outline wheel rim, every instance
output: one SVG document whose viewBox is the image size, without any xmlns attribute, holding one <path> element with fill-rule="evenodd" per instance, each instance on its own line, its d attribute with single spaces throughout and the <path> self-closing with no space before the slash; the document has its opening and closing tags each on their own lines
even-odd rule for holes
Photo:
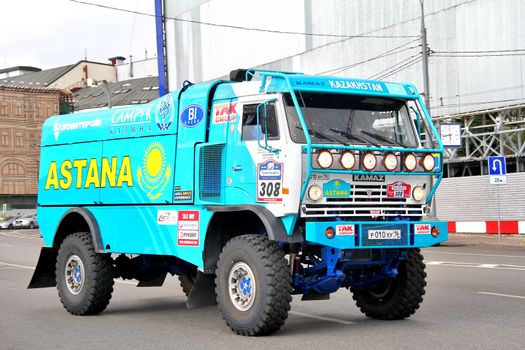
<svg viewBox="0 0 525 350">
<path fill-rule="evenodd" d="M 245 262 L 237 262 L 232 268 L 229 274 L 228 285 L 230 298 L 234 306 L 241 311 L 247 311 L 252 306 L 255 299 L 256 291 L 256 282 L 251 268 Z"/>
<path fill-rule="evenodd" d="M 67 261 L 65 268 L 65 277 L 66 285 L 69 291 L 74 295 L 78 295 L 82 290 L 84 283 L 84 267 L 81 259 L 76 255 L 71 255 Z"/>
</svg>

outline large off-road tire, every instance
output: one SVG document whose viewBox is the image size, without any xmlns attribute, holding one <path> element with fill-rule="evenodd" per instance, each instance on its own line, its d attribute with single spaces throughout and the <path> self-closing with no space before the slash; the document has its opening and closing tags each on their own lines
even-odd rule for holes
<svg viewBox="0 0 525 350">
<path fill-rule="evenodd" d="M 398 275 L 394 278 L 388 278 L 374 287 L 370 287 L 363 289 L 350 288 L 356 304 L 364 314 L 371 318 L 385 320 L 396 320 L 410 317 L 419 307 L 425 293 L 426 279 L 425 265 L 419 249 L 410 249 L 407 254 L 407 260 L 400 262 L 398 269 Z"/>
<path fill-rule="evenodd" d="M 245 235 L 232 238 L 224 247 L 219 257 L 215 281 L 218 306 L 228 326 L 239 335 L 263 335 L 270 334 L 280 329 L 287 318 L 291 300 L 291 278 L 283 252 L 279 248 L 276 242 L 271 241 L 267 238 L 259 235 Z"/>
<path fill-rule="evenodd" d="M 56 267 L 56 278 L 58 293 L 63 306 L 73 315 L 93 315 L 101 312 L 108 306 L 113 290 L 114 278 L 114 273 L 112 260 L 110 254 L 100 254 L 95 252 L 92 240 L 90 233 L 84 232 L 81 232 L 72 234 L 65 238 L 60 246 L 57 258 Z"/>
</svg>

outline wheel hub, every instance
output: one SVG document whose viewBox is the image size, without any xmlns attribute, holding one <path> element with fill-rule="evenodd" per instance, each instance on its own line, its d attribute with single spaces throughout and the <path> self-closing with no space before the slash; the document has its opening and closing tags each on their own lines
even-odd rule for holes
<svg viewBox="0 0 525 350">
<path fill-rule="evenodd" d="M 65 277 L 66 285 L 68 289 L 72 294 L 77 295 L 81 292 L 84 284 L 84 267 L 81 259 L 77 255 L 73 255 L 69 257 L 65 266 Z"/>
<path fill-rule="evenodd" d="M 250 267 L 245 262 L 239 262 L 234 265 L 230 271 L 228 285 L 230 298 L 234 306 L 241 311 L 247 311 L 252 306 L 255 299 L 256 287 L 254 275 Z"/>
</svg>

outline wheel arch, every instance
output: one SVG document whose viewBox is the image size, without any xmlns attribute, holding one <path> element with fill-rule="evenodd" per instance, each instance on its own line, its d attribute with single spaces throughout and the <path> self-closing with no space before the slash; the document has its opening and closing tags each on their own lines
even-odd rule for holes
<svg viewBox="0 0 525 350">
<path fill-rule="evenodd" d="M 98 253 L 104 253 L 105 251 L 102 240 L 100 229 L 97 220 L 91 211 L 86 208 L 78 207 L 69 209 L 62 217 L 56 230 L 53 242 L 53 247 L 58 248 L 63 240 L 70 234 L 77 232 L 89 232 L 91 235 L 95 250 Z"/>
<path fill-rule="evenodd" d="M 262 235 L 267 234 L 269 239 L 280 242 L 286 242 L 290 243 L 302 241 L 302 237 L 298 234 L 288 235 L 281 219 L 276 217 L 268 209 L 258 205 L 240 205 L 238 206 L 208 206 L 207 209 L 214 212 L 206 230 L 205 243 L 203 254 L 204 270 L 205 273 L 214 273 L 217 265 L 217 261 L 222 248 L 230 238 L 240 235 L 257 233 Z"/>
</svg>

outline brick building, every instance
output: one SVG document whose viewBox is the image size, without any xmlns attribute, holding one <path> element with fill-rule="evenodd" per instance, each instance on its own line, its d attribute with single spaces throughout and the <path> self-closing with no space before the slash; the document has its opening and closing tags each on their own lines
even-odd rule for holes
<svg viewBox="0 0 525 350">
<path fill-rule="evenodd" d="M 45 119 L 51 115 L 57 115 L 67 107 L 71 94 L 63 90 L 35 87 L 16 87 L 0 85 L 0 211 L 2 204 L 7 204 L 8 210 L 35 208 L 37 191 L 39 162 L 38 164 L 41 133 L 41 127 Z"/>
</svg>

